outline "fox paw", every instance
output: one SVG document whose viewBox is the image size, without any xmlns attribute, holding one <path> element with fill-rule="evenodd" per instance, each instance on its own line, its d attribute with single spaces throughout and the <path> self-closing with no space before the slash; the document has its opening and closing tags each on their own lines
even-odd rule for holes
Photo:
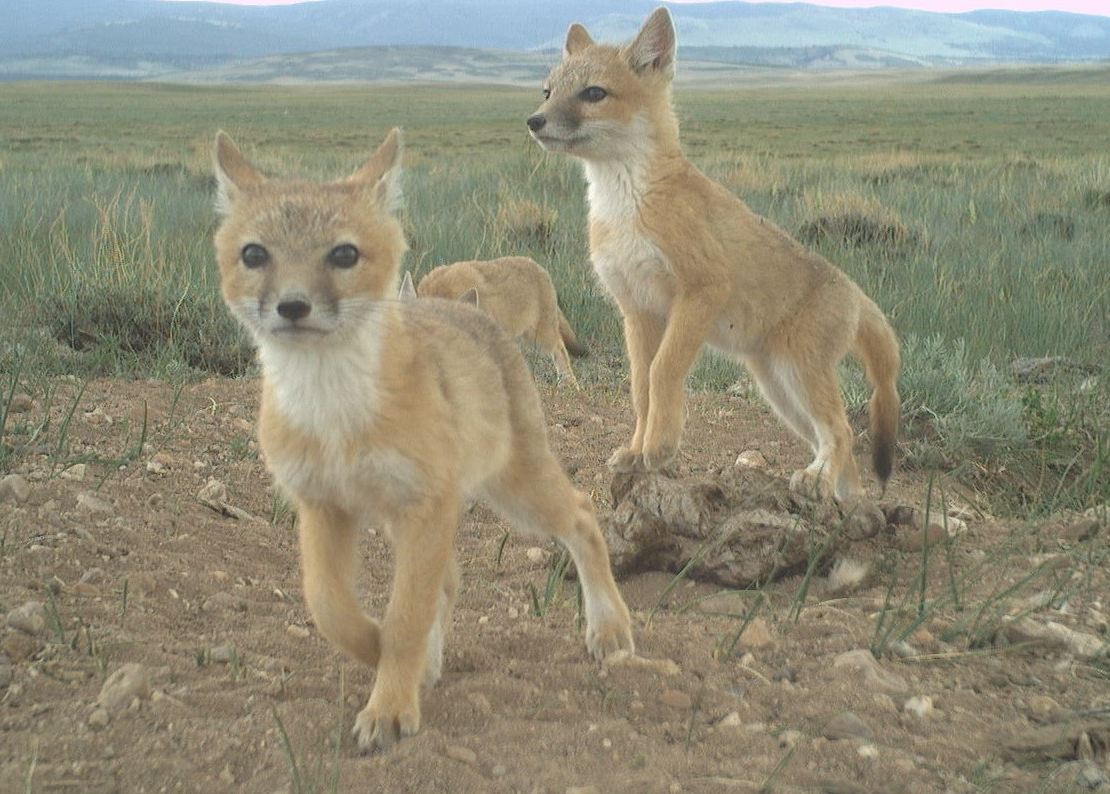
<svg viewBox="0 0 1110 794">
<path fill-rule="evenodd" d="M 608 461 L 608 468 L 614 473 L 628 473 L 641 472 L 645 470 L 644 461 L 642 453 L 626 447 L 617 449 L 612 455 Z"/>
<path fill-rule="evenodd" d="M 377 708 L 369 703 L 357 716 L 352 733 L 361 752 L 370 753 L 387 749 L 403 738 L 414 735 L 419 731 L 420 721 L 419 709 L 395 710 Z"/>
<path fill-rule="evenodd" d="M 659 471 L 664 469 L 673 462 L 677 454 L 678 448 L 678 444 L 662 444 L 658 445 L 646 446 L 642 455 L 643 467 L 645 471 Z"/>
<path fill-rule="evenodd" d="M 602 661 L 612 654 L 620 650 L 634 653 L 634 642 L 630 622 L 627 618 L 621 619 L 614 618 L 603 625 L 597 627 L 589 626 L 586 633 L 586 640 L 587 648 L 595 660 Z"/>
<path fill-rule="evenodd" d="M 828 482 L 822 471 L 815 471 L 808 469 L 801 469 L 793 473 L 790 480 L 790 489 L 794 492 L 812 499 L 821 500 L 829 496 L 831 492 Z"/>
</svg>

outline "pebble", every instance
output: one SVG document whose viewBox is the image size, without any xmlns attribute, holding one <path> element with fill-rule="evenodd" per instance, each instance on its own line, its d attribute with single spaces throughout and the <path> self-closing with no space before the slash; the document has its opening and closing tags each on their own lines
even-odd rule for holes
<svg viewBox="0 0 1110 794">
<path fill-rule="evenodd" d="M 539 547 L 531 547 L 526 550 L 526 557 L 529 562 L 533 564 L 540 564 L 545 562 L 547 555 L 544 549 Z"/>
<path fill-rule="evenodd" d="M 678 710 L 687 710 L 692 708 L 693 702 L 689 694 L 676 690 L 670 689 L 665 691 L 658 696 L 658 702 L 663 705 Z"/>
<path fill-rule="evenodd" d="M 38 601 L 30 601 L 8 612 L 6 620 L 7 625 L 11 628 L 33 636 L 43 633 L 46 627 L 46 617 L 44 605 Z"/>
<path fill-rule="evenodd" d="M 921 718 L 927 717 L 934 712 L 933 698 L 926 696 L 914 696 L 905 701 L 903 705 L 903 711 L 914 716 Z"/>
<path fill-rule="evenodd" d="M 764 455 L 757 450 L 745 450 L 738 455 L 734 465 L 738 467 L 748 468 L 765 469 L 768 467 L 768 463 Z"/>
<path fill-rule="evenodd" d="M 103 707 L 94 708 L 88 719 L 89 726 L 95 730 L 103 729 L 107 726 L 110 720 L 109 712 Z"/>
<path fill-rule="evenodd" d="M 466 747 L 454 745 L 446 748 L 445 753 L 448 758 L 469 765 L 475 765 L 477 762 L 477 756 L 476 752 Z"/>
<path fill-rule="evenodd" d="M 209 655 L 209 660 L 214 663 L 228 664 L 237 657 L 237 652 L 234 646 L 228 645 L 221 645 L 211 648 Z"/>
<path fill-rule="evenodd" d="M 740 645 L 746 648 L 758 650 L 774 646 L 775 639 L 766 621 L 761 618 L 754 618 L 746 626 L 738 641 Z"/>
<path fill-rule="evenodd" d="M 295 637 L 302 638 L 308 638 L 311 634 L 310 630 L 306 627 L 299 624 L 289 624 L 286 628 L 287 633 Z"/>
<path fill-rule="evenodd" d="M 151 672 L 149 667 L 136 663 L 126 663 L 107 677 L 97 699 L 97 705 L 102 709 L 118 710 L 129 705 L 136 698 L 145 698 L 151 695 Z"/>
<path fill-rule="evenodd" d="M 62 479 L 74 481 L 81 481 L 86 478 L 87 470 L 87 465 L 83 463 L 77 463 L 63 470 L 60 475 Z"/>
<path fill-rule="evenodd" d="M 894 694 L 905 693 L 908 689 L 908 685 L 902 677 L 883 668 L 870 652 L 864 649 L 859 649 L 840 654 L 834 659 L 833 668 L 846 668 L 857 672 L 865 685 L 872 690 Z"/>
<path fill-rule="evenodd" d="M 16 474 L 9 474 L 0 479 L 0 502 L 11 501 L 19 503 L 26 502 L 30 495 L 30 484 L 22 475 Z"/>
<path fill-rule="evenodd" d="M 875 737 L 872 729 L 857 715 L 850 711 L 843 711 L 833 716 L 825 725 L 822 730 L 822 736 L 830 740 L 853 739 L 859 739 L 869 742 L 873 742 Z"/>
<path fill-rule="evenodd" d="M 86 493 L 82 493 L 77 495 L 77 506 L 79 511 L 89 515 L 108 515 L 114 512 L 113 507 L 106 501 L 96 496 Z"/>
</svg>

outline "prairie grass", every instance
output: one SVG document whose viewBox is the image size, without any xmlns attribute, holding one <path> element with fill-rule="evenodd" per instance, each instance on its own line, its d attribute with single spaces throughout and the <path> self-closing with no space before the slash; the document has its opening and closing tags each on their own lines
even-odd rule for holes
<svg viewBox="0 0 1110 794">
<path fill-rule="evenodd" d="M 963 466 L 970 475 L 989 471 L 993 455 L 1018 459 L 1020 509 L 1033 511 L 1103 502 L 1110 498 L 1110 384 L 1103 370 L 1110 348 L 1110 130 L 1103 119 L 1110 81 L 1055 78 L 1031 69 L 1004 81 L 988 73 L 839 84 L 675 91 L 688 156 L 773 221 L 843 267 L 887 313 L 904 342 L 907 451 L 922 466 Z M 625 375 L 620 319 L 588 267 L 583 176 L 574 162 L 542 153 L 528 138 L 523 121 L 539 102 L 539 92 L 504 87 L 402 85 L 218 86 L 106 83 L 8 83 L 0 86 L 6 124 L 0 146 L 0 282 L 0 368 L 6 386 L 29 373 L 185 379 L 250 371 L 252 352 L 220 302 L 210 240 L 215 226 L 209 149 L 216 129 L 226 129 L 266 172 L 316 178 L 351 172 L 394 125 L 406 132 L 405 227 L 411 244 L 405 265 L 417 277 L 444 262 L 509 255 L 532 256 L 550 271 L 566 315 L 595 353 L 577 365 L 584 385 L 623 387 Z M 1013 358 L 1065 356 L 1089 374 L 1046 384 L 1017 384 L 1008 372 Z M 707 355 L 691 374 L 692 389 L 724 389 L 739 377 L 738 367 Z M 866 393 L 856 372 L 846 369 L 850 402 L 862 406 Z"/>
</svg>

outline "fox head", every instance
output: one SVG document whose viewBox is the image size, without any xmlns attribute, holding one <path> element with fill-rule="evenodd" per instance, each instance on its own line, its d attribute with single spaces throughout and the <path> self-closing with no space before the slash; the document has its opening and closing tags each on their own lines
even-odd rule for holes
<svg viewBox="0 0 1110 794">
<path fill-rule="evenodd" d="M 399 180 L 402 149 L 401 130 L 393 129 L 370 158 L 350 176 L 325 183 L 269 179 L 250 164 L 226 133 L 216 134 L 214 162 L 218 186 L 216 206 L 223 219 L 214 237 L 220 271 L 222 296 L 234 315 L 251 333 L 258 343 L 308 344 L 338 332 L 358 328 L 371 316 L 378 301 L 395 298 L 398 268 L 406 246 L 401 226 L 394 214 L 400 202 Z"/>
<path fill-rule="evenodd" d="M 676 48 L 675 32 L 669 12 L 661 7 L 650 15 L 632 41 L 621 47 L 596 44 L 582 25 L 575 23 L 568 29 L 562 61 L 551 71 L 544 89 L 544 101 L 526 123 L 533 137 L 545 150 L 563 152 L 588 160 L 602 160 L 627 157 L 630 147 L 639 147 L 671 129 L 677 134 L 670 98 Z"/>
</svg>

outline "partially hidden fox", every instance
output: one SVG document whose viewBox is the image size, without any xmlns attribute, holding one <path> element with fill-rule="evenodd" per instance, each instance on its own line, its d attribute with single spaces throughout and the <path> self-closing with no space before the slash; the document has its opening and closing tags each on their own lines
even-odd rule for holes
<svg viewBox="0 0 1110 794">
<path fill-rule="evenodd" d="M 570 363 L 570 355 L 583 356 L 588 351 L 578 340 L 570 324 L 559 307 L 555 288 L 547 271 L 530 257 L 510 256 L 487 260 L 464 261 L 438 266 L 425 275 L 415 287 L 415 294 L 421 297 L 433 296 L 456 300 L 474 289 L 478 306 L 513 336 L 526 340 L 551 357 L 559 377 L 575 387 L 579 386 Z M 406 283 L 411 284 L 411 279 L 406 272 Z"/>
<path fill-rule="evenodd" d="M 852 450 L 854 435 L 848 422 L 837 375 L 837 363 L 850 352 L 861 360 L 873 392 L 869 407 L 873 467 L 884 488 L 892 470 L 900 408 L 896 383 L 900 367 L 899 342 L 882 312 L 843 271 L 802 246 L 772 222 L 753 213 L 740 199 L 702 174 L 682 153 L 671 95 L 677 40 L 669 12 L 661 7 L 650 15 L 631 42 L 621 47 L 597 44 L 579 23 L 569 26 L 562 60 L 550 72 L 541 106 L 526 121 L 532 137 L 547 151 L 565 153 L 582 160 L 588 185 L 590 253 L 594 269 L 622 312 L 630 369 L 631 393 L 636 422 L 632 440 L 608 461 L 614 471 L 658 470 L 675 458 L 684 429 L 684 381 L 703 344 L 744 363 L 781 419 L 814 450 L 813 462 L 791 479 L 796 488 L 825 490 L 827 484 L 841 500 L 862 490 Z"/>
<path fill-rule="evenodd" d="M 460 302 L 435 299 L 406 302 L 397 299 L 398 268 L 407 244 L 396 216 L 402 153 L 401 131 L 393 130 L 369 159 L 349 177 L 322 183 L 267 178 L 252 166 L 226 134 L 217 134 L 214 153 L 220 223 L 214 239 L 224 301 L 256 342 L 263 377 L 258 435 L 268 468 L 296 505 L 306 603 L 321 634 L 345 653 L 376 669 L 375 687 L 353 726 L 360 750 L 380 749 L 420 729 L 419 687 L 441 677 L 443 644 L 458 586 L 453 541 L 464 499 L 485 498 L 518 529 L 550 535 L 566 546 L 577 567 L 582 587 L 588 651 L 596 658 L 634 647 L 629 612 L 616 586 L 591 498 L 573 487 L 549 447 L 542 405 L 518 346 L 485 314 Z M 390 601 L 380 622 L 364 613 L 356 595 L 359 532 L 369 524 L 385 528 L 393 545 L 395 565 Z"/>
</svg>

